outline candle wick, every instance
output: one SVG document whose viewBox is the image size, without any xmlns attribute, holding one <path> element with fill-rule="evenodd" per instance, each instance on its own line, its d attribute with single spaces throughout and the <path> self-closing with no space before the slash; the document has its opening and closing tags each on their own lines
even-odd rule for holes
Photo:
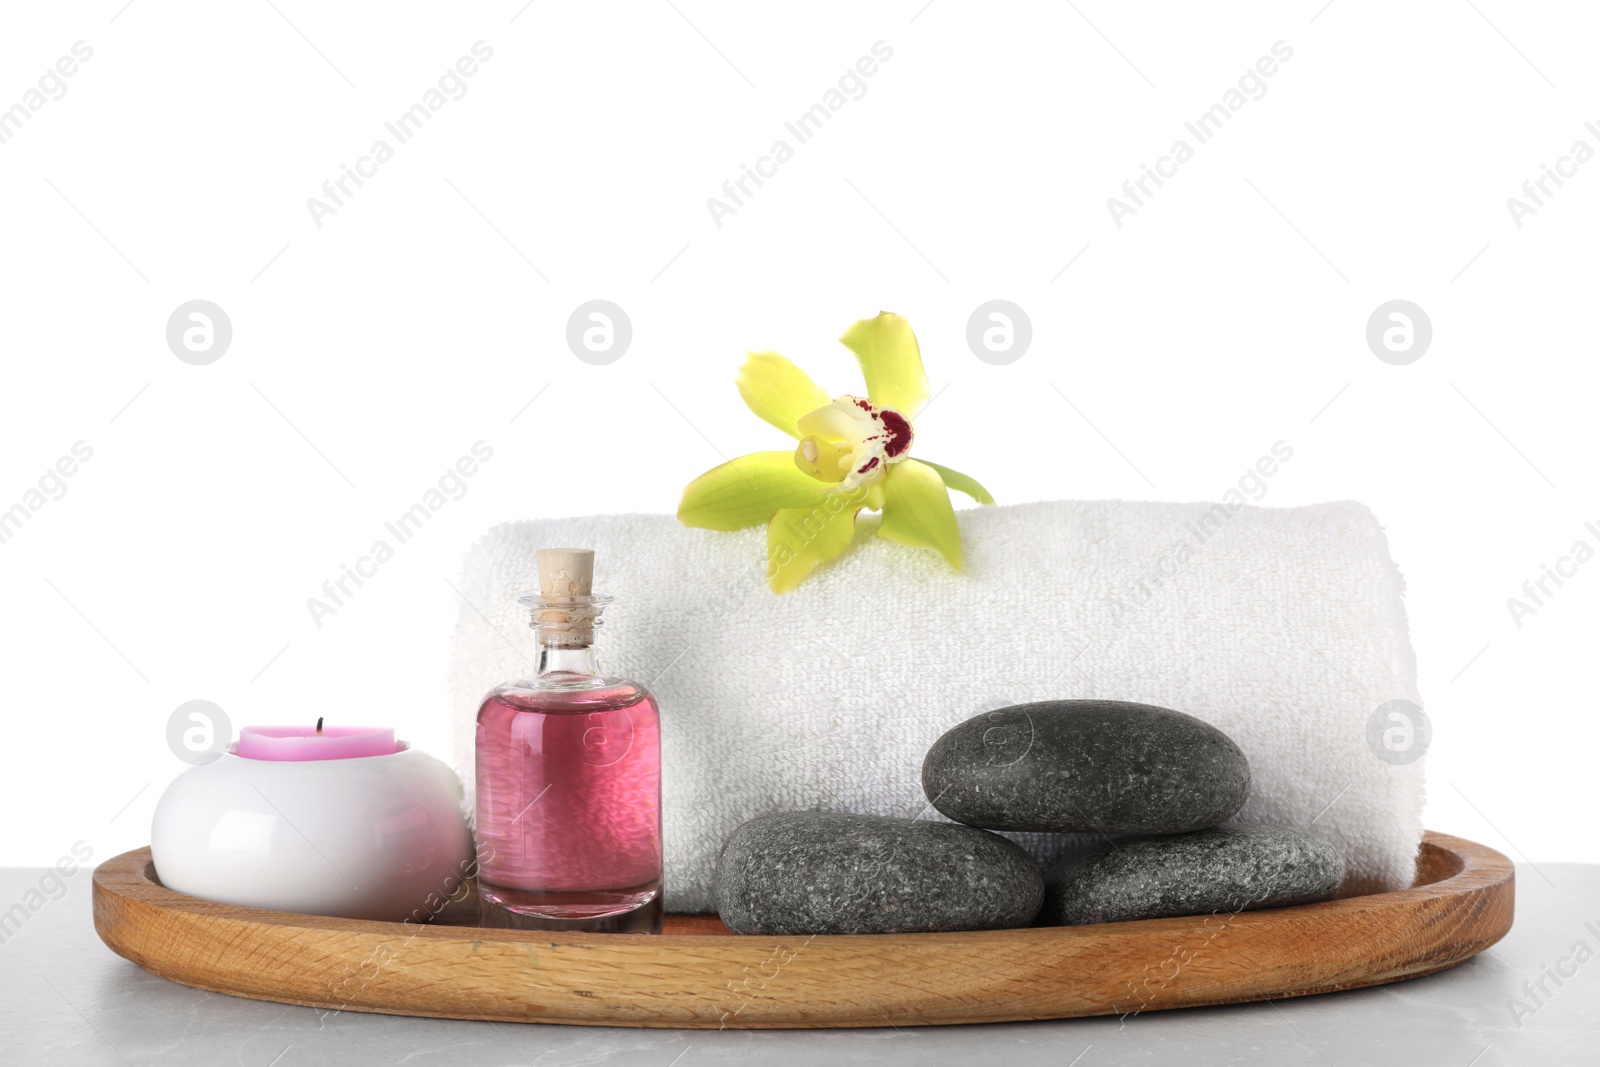
<svg viewBox="0 0 1600 1067">
<path fill-rule="evenodd" d="M 319 717 L 316 726 L 316 733 L 319 737 L 323 732 L 323 717 Z"/>
</svg>

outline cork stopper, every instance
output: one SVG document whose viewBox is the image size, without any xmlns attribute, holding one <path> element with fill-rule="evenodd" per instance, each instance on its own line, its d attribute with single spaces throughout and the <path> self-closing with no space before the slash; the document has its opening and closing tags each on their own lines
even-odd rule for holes
<svg viewBox="0 0 1600 1067">
<path fill-rule="evenodd" d="M 588 597 L 591 593 L 595 552 L 591 549 L 558 548 L 537 550 L 540 599 L 551 600 L 575 597 Z"/>
<path fill-rule="evenodd" d="M 592 644 L 600 610 L 599 603 L 607 598 L 596 598 L 591 595 L 594 560 L 593 549 L 558 548 L 537 550 L 539 588 L 535 597 L 528 598 L 533 607 L 533 623 L 549 643 L 564 646 L 585 646 Z"/>
</svg>

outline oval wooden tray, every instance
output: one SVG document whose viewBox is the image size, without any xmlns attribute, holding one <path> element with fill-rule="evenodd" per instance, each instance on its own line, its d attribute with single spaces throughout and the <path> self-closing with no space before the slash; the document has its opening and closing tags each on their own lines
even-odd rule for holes
<svg viewBox="0 0 1600 1067">
<path fill-rule="evenodd" d="M 327 1009 L 516 1022 L 703 1028 L 849 1027 L 1011 1021 L 1122 1013 L 1289 997 L 1381 984 L 1444 970 L 1487 948 L 1509 931 L 1513 916 L 1513 867 L 1503 854 L 1463 839 L 1428 832 L 1420 852 L 1416 884 L 1410 889 L 1303 906 L 1223 915 L 1082 926 L 941 934 L 794 937 L 733 936 L 715 916 L 669 916 L 665 935 L 580 935 L 482 929 L 448 922 L 420 925 L 337 919 L 243 908 L 196 899 L 166 889 L 155 880 L 148 848 L 128 852 L 102 863 L 93 874 L 95 929 L 110 948 L 154 974 L 207 990 Z"/>
</svg>

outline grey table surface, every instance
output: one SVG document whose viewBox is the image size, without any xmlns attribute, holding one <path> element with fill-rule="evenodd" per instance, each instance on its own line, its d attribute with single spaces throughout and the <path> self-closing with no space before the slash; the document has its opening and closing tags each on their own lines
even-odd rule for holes
<svg viewBox="0 0 1600 1067">
<path fill-rule="evenodd" d="M 146 1064 L 257 1067 L 296 1067 L 303 1064 L 471 1064 L 475 1067 L 543 1067 L 602 1063 L 660 1067 L 697 1067 L 708 1064 L 850 1065 L 1003 1064 L 1007 1067 L 1088 1067 L 1116 1063 L 1335 1065 L 1486 1067 L 1508 1063 L 1597 1065 L 1600 1056 L 1600 865 L 1518 865 L 1516 920 L 1511 934 L 1487 952 L 1447 972 L 1388 986 L 1266 1003 L 1159 1012 L 1138 1016 L 931 1028 L 781 1031 L 651 1030 L 500 1024 L 345 1013 L 325 1016 L 315 1010 L 203 992 L 154 977 L 106 949 L 92 929 L 88 872 L 67 880 L 65 894 L 30 911 L 44 870 L 0 869 L 0 914 L 21 902 L 27 919 L 0 926 L 0 1063 L 7 1067 Z"/>
</svg>

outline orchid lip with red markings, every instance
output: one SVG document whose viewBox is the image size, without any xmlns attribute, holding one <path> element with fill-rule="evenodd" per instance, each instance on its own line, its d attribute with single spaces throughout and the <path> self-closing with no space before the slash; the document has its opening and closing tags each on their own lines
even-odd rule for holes
<svg viewBox="0 0 1600 1067">
<path fill-rule="evenodd" d="M 909 420 L 899 411 L 856 396 L 844 395 L 802 417 L 797 425 L 803 434 L 796 450 L 796 463 L 803 470 L 822 481 L 838 483 L 842 489 L 849 490 L 861 484 L 874 482 L 885 475 L 889 466 L 907 457 L 915 434 Z"/>
<path fill-rule="evenodd" d="M 882 408 L 877 411 L 877 416 L 884 426 L 888 436 L 885 446 L 885 451 L 891 461 L 903 455 L 909 450 L 914 434 L 909 421 L 899 412 L 891 408 Z"/>
</svg>

